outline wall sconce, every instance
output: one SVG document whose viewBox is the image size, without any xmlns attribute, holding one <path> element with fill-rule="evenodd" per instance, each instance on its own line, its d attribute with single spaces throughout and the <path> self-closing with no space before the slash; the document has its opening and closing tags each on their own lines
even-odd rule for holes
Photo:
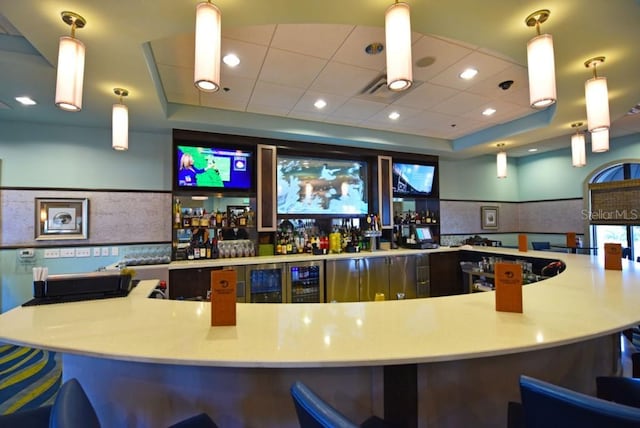
<svg viewBox="0 0 640 428">
<path fill-rule="evenodd" d="M 128 96 L 128 90 L 121 88 L 114 88 L 114 92 L 119 98 L 119 103 L 113 105 L 112 114 L 112 148 L 119 151 L 124 151 L 128 150 L 128 110 L 127 106 L 123 104 L 123 97 Z"/>
<path fill-rule="evenodd" d="M 588 130 L 593 133 L 610 128 L 609 102 L 608 97 L 607 79 L 604 77 L 598 77 L 596 67 L 604 62 L 605 58 L 602 56 L 589 59 L 583 64 L 588 68 L 593 68 L 593 77 L 585 82 L 585 92 Z"/>
<path fill-rule="evenodd" d="M 576 129 L 576 133 L 571 137 L 572 163 L 573 167 L 582 167 L 586 165 L 585 138 L 585 134 L 578 129 L 583 125 L 583 122 L 572 123 L 571 126 L 572 128 Z"/>
<path fill-rule="evenodd" d="M 196 6 L 195 52 L 194 83 L 197 88 L 206 92 L 215 92 L 219 90 L 220 86 L 220 67 L 221 45 L 221 13 L 218 7 L 208 1 L 200 3 Z"/>
<path fill-rule="evenodd" d="M 525 21 L 528 27 L 536 26 L 537 36 L 531 39 L 527 44 L 527 55 L 530 101 L 531 108 L 544 108 L 556 102 L 556 92 L 555 69 L 553 41 L 552 36 L 548 34 L 540 34 L 540 24 L 544 22 L 549 18 L 550 11 L 545 9 L 536 11 L 528 16 Z"/>
<path fill-rule="evenodd" d="M 387 87 L 393 91 L 402 91 L 408 89 L 412 84 L 412 48 L 410 14 L 410 9 L 408 3 L 395 1 L 397 2 L 386 9 L 385 16 L 386 57 Z"/>
<path fill-rule="evenodd" d="M 496 161 L 497 167 L 497 178 L 501 179 L 507 177 L 507 152 L 502 149 L 505 145 L 505 143 L 498 143 L 497 146 L 500 150 L 497 155 Z"/>
<path fill-rule="evenodd" d="M 82 28 L 86 25 L 86 20 L 81 16 L 73 12 L 65 11 L 61 13 L 62 19 L 65 23 L 71 26 L 71 36 L 61 36 L 59 42 L 55 103 L 57 107 L 67 111 L 80 111 L 82 107 L 82 100 L 85 54 L 85 46 L 81 41 L 75 38 L 75 30 Z"/>
<path fill-rule="evenodd" d="M 591 133 L 592 152 L 597 153 L 605 152 L 609 150 L 609 129 L 606 128 L 601 130 L 597 131 Z"/>
</svg>

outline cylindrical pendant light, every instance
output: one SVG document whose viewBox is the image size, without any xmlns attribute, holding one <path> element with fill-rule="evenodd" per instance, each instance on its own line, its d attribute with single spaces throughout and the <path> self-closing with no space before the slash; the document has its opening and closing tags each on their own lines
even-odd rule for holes
<svg viewBox="0 0 640 428">
<path fill-rule="evenodd" d="M 600 153 L 605 152 L 609 150 L 609 129 L 606 128 L 601 130 L 591 133 L 591 138 L 592 152 L 596 153 Z"/>
<path fill-rule="evenodd" d="M 598 77 L 596 67 L 605 61 L 605 57 L 596 57 L 585 61 L 585 67 L 593 69 L 593 77 L 585 82 L 585 93 L 588 131 L 592 132 L 596 132 L 610 128 L 609 102 L 608 97 L 607 79 L 604 77 Z"/>
<path fill-rule="evenodd" d="M 576 133 L 571 137 L 572 161 L 572 165 L 575 167 L 582 167 L 586 165 L 585 134 L 578 129 L 584 124 L 581 122 L 571 124 L 572 128 L 576 129 Z"/>
<path fill-rule="evenodd" d="M 58 58 L 55 103 L 59 108 L 69 111 L 80 111 L 82 107 L 82 100 L 85 56 L 85 47 L 83 43 L 75 38 L 75 30 L 85 26 L 86 20 L 81 16 L 72 12 L 65 11 L 61 14 L 64 22 L 71 26 L 71 36 L 64 36 L 60 37 Z"/>
<path fill-rule="evenodd" d="M 540 34 L 540 24 L 544 22 L 549 18 L 550 10 L 539 10 L 528 16 L 525 21 L 527 26 L 536 26 L 537 36 L 531 39 L 527 44 L 527 57 L 529 84 L 530 100 L 531 107 L 536 108 L 544 108 L 556 102 L 556 90 L 555 67 L 553 41 L 551 34 Z"/>
<path fill-rule="evenodd" d="M 128 90 L 121 88 L 114 88 L 114 93 L 119 96 L 119 103 L 113 104 L 112 115 L 112 148 L 119 151 L 124 151 L 128 150 L 128 110 L 127 106 L 123 104 L 123 97 L 128 96 Z"/>
<path fill-rule="evenodd" d="M 497 168 L 497 178 L 501 179 L 507 177 L 507 153 L 502 148 L 506 145 L 503 143 L 501 143 L 496 146 L 502 150 L 497 154 L 496 162 Z"/>
<path fill-rule="evenodd" d="M 194 82 L 197 88 L 206 92 L 214 92 L 219 90 L 220 86 L 221 26 L 221 12 L 216 6 L 209 2 L 201 2 L 196 7 L 195 53 L 195 59 Z"/>
<path fill-rule="evenodd" d="M 385 13 L 386 59 L 387 87 L 393 91 L 402 91 L 408 89 L 412 84 L 412 57 L 410 11 L 409 4 L 402 2 L 396 2 L 396 3 L 390 6 Z"/>
</svg>

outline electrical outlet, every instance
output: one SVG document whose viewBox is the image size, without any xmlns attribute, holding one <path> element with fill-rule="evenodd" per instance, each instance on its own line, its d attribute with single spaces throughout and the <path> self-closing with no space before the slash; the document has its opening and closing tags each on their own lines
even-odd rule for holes
<svg viewBox="0 0 640 428">
<path fill-rule="evenodd" d="M 59 258 L 60 256 L 60 249 L 45 249 L 44 252 L 44 258 Z"/>
<path fill-rule="evenodd" d="M 90 248 L 77 248 L 75 251 L 75 256 L 78 257 L 89 257 L 90 255 Z"/>
<path fill-rule="evenodd" d="M 111 250 L 111 255 L 113 256 L 117 256 L 119 255 L 119 251 L 118 247 L 112 247 Z"/>
<path fill-rule="evenodd" d="M 99 247 L 95 247 L 94 249 L 93 247 L 93 257 L 99 257 L 101 254 L 101 249 Z"/>
<path fill-rule="evenodd" d="M 108 247 L 105 247 L 101 248 L 101 256 L 109 256 L 109 249 Z"/>
<path fill-rule="evenodd" d="M 60 250 L 60 257 L 65 258 L 71 258 L 75 257 L 75 249 L 71 248 L 64 248 Z"/>
</svg>

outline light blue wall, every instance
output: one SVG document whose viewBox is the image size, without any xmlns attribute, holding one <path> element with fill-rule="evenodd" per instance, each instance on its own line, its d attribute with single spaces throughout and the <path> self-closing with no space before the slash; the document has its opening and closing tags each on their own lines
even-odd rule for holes
<svg viewBox="0 0 640 428">
<path fill-rule="evenodd" d="M 439 175 L 440 197 L 442 199 L 484 201 L 495 201 L 514 202 L 519 200 L 518 190 L 519 180 L 516 160 L 508 158 L 508 170 L 507 177 L 503 179 L 497 179 L 496 156 L 483 156 L 477 158 L 455 161 L 440 160 L 439 164 L 440 168 Z"/>
<path fill-rule="evenodd" d="M 513 202 L 576 198 L 584 198 L 584 185 L 587 178 L 607 165 L 627 160 L 640 161 L 640 133 L 630 136 L 611 139 L 609 152 L 602 153 L 591 153 L 589 144 L 587 148 L 587 166 L 580 168 L 572 168 L 570 148 L 562 149 L 524 157 L 508 159 L 508 177 L 504 179 L 496 179 L 496 156 L 486 156 L 457 161 L 440 160 L 440 199 Z"/>
<path fill-rule="evenodd" d="M 171 132 L 155 133 L 131 132 L 129 138 L 129 150 L 125 152 L 114 151 L 111 147 L 111 129 L 54 126 L 42 124 L 0 121 L 0 186 L 5 187 L 59 188 L 141 190 L 167 191 L 171 189 L 172 170 L 171 165 Z M 42 249 L 35 249 L 35 258 L 26 262 L 19 260 L 16 249 L 0 250 L 0 313 L 27 301 L 32 295 L 32 266 L 48 266 L 50 274 L 82 272 L 92 271 L 119 261 L 127 254 L 137 250 L 135 246 L 117 246 L 119 255 L 102 257 L 44 259 Z M 0 211 L 0 222 L 11 222 L 11 206 L 1 206 Z M 145 207 L 140 207 L 142 215 Z"/>
<path fill-rule="evenodd" d="M 589 144 L 587 148 L 587 166 L 579 168 L 571 167 L 571 152 L 569 148 L 561 150 L 520 158 L 518 163 L 519 187 L 518 193 L 521 201 L 573 198 L 579 198 L 584 197 L 584 181 L 595 172 L 601 170 L 603 166 L 627 160 L 640 161 L 640 134 L 612 139 L 610 145 L 610 151 L 603 153 L 591 153 Z"/>
<path fill-rule="evenodd" d="M 114 151 L 111 147 L 111 129 L 56 126 L 40 124 L 0 121 L 0 187 L 71 188 L 149 190 L 170 190 L 172 174 L 171 163 L 171 132 L 157 133 L 131 132 L 129 138 L 129 150 L 125 152 Z"/>
</svg>

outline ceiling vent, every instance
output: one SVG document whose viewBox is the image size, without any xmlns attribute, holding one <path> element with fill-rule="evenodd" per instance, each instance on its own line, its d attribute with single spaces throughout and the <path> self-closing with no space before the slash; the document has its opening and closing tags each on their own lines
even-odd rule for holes
<svg viewBox="0 0 640 428">
<path fill-rule="evenodd" d="M 397 100 L 416 87 L 421 85 L 424 82 L 414 81 L 410 89 L 403 91 L 392 91 L 387 88 L 387 78 L 386 74 L 380 74 L 366 85 L 359 92 L 358 98 L 380 102 L 384 102 L 389 104 Z"/>
</svg>

